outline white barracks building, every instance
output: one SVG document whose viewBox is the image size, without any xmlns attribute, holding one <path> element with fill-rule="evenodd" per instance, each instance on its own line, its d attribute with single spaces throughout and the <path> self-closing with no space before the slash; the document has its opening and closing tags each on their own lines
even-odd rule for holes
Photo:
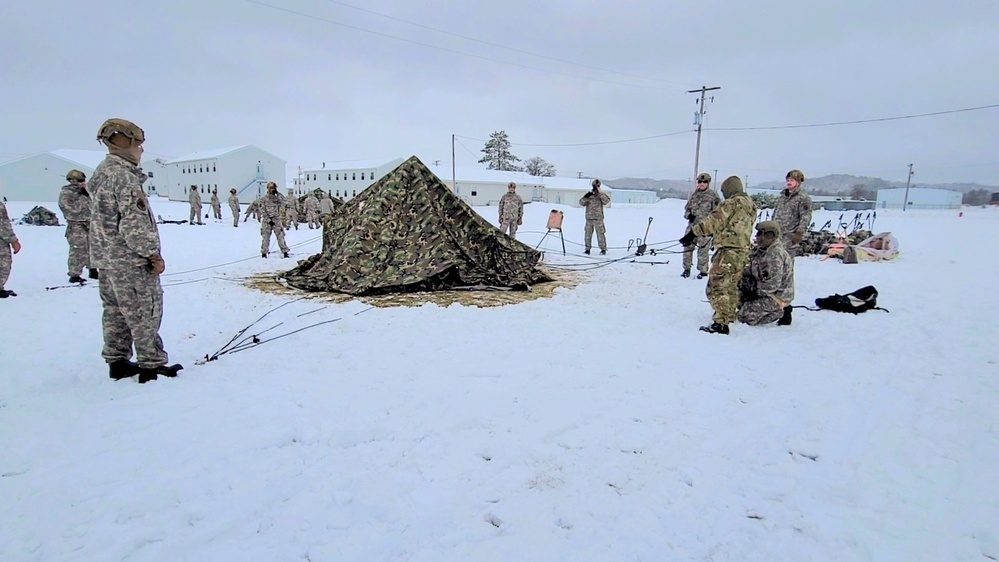
<svg viewBox="0 0 999 562">
<path fill-rule="evenodd" d="M 286 161 L 253 145 L 240 146 L 200 151 L 166 161 L 164 164 L 169 185 L 168 193 L 158 193 L 176 201 L 187 201 L 189 197 L 189 190 L 192 185 L 202 194 L 202 200 L 208 200 L 211 192 L 216 190 L 227 197 L 230 189 L 235 188 L 242 202 L 248 202 L 263 194 L 267 181 L 273 181 L 280 186 L 284 186 L 286 175 Z"/>
</svg>

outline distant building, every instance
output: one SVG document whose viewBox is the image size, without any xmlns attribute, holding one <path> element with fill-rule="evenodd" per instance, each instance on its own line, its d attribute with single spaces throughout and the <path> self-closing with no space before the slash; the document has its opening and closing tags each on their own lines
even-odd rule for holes
<svg viewBox="0 0 999 562">
<path fill-rule="evenodd" d="M 653 204 L 658 202 L 659 198 L 657 193 L 653 191 L 643 190 L 614 188 L 611 194 L 613 203 L 626 204 Z"/>
<path fill-rule="evenodd" d="M 842 211 L 852 211 L 871 210 L 875 208 L 876 202 L 872 201 L 852 199 L 845 196 L 823 196 L 811 195 L 813 210 Z"/>
<path fill-rule="evenodd" d="M 328 192 L 333 196 L 347 201 L 360 193 L 378 179 L 382 178 L 401 164 L 404 160 L 402 157 L 390 160 L 361 160 L 336 162 L 329 166 L 325 164 L 318 168 L 302 169 L 299 177 L 294 178 L 292 185 L 296 194 L 300 195 L 318 188 Z"/>
<path fill-rule="evenodd" d="M 67 183 L 65 177 L 69 170 L 78 169 L 90 178 L 96 168 L 107 155 L 105 150 L 56 149 L 52 151 L 40 153 L 0 164 L 0 183 L 3 187 L 4 196 L 13 201 L 25 201 L 52 202 L 57 201 L 60 188 Z M 141 163 L 142 170 L 150 177 L 143 185 L 147 192 L 154 194 L 166 188 L 166 176 L 163 158 L 146 152 Z"/>
<path fill-rule="evenodd" d="M 959 192 L 943 189 L 927 188 L 912 188 L 908 189 L 908 197 L 906 203 L 906 188 L 879 189 L 877 193 L 877 209 L 902 209 L 904 201 L 907 209 L 957 209 L 961 207 L 963 194 Z"/>
<path fill-rule="evenodd" d="M 452 170 L 450 166 L 431 166 L 431 170 L 459 197 L 471 206 L 495 206 L 507 191 L 507 186 L 511 181 L 517 183 L 517 192 L 525 202 L 543 200 L 544 178 L 533 176 L 524 172 L 492 170 L 480 168 L 457 168 L 452 178 Z"/>
<path fill-rule="evenodd" d="M 993 192 L 991 195 L 991 201 L 990 201 L 992 205 L 999 205 L 999 192 Z"/>
<path fill-rule="evenodd" d="M 165 165 L 168 184 L 168 195 L 171 200 L 182 201 L 188 200 L 190 186 L 195 186 L 205 201 L 215 189 L 224 195 L 232 188 L 236 189 L 242 201 L 249 201 L 264 193 L 267 181 L 274 181 L 282 188 L 286 180 L 286 161 L 253 145 L 243 145 L 234 147 L 204 150 L 166 161 Z"/>
</svg>

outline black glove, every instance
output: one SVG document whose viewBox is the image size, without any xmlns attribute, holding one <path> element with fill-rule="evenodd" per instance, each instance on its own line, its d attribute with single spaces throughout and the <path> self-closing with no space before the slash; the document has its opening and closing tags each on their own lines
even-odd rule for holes
<svg viewBox="0 0 999 562">
<path fill-rule="evenodd" d="M 269 226 L 274 227 L 275 225 L 274 221 L 273 220 L 268 222 Z"/>
<path fill-rule="evenodd" d="M 744 274 L 741 278 L 738 287 L 740 294 L 740 298 L 742 302 L 747 302 L 755 300 L 761 296 L 758 293 L 758 288 L 756 279 L 750 275 Z"/>
<path fill-rule="evenodd" d="M 695 216 L 692 212 L 688 212 L 685 217 L 688 222 L 692 222 L 695 220 Z"/>
<path fill-rule="evenodd" d="M 685 247 L 692 245 L 696 239 L 696 235 L 695 235 L 692 230 L 679 239 L 680 244 Z"/>
</svg>

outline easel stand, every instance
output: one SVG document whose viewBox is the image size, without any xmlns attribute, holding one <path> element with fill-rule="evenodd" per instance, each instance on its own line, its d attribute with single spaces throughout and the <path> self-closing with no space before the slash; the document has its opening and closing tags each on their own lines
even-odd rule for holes
<svg viewBox="0 0 999 562">
<path fill-rule="evenodd" d="M 565 243 L 563 233 L 561 228 L 549 228 L 546 233 L 539 242 L 535 249 L 538 249 L 544 241 L 553 230 L 558 232 L 560 237 L 563 251 L 563 256 L 567 255 L 566 254 Z"/>
</svg>

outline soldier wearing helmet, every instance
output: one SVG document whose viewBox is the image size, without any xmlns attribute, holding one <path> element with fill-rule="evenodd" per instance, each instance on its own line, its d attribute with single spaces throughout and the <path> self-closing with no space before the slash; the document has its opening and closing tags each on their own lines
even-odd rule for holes
<svg viewBox="0 0 999 562">
<path fill-rule="evenodd" d="M 89 270 L 87 275 L 92 279 L 98 279 L 98 272 L 96 268 L 90 266 L 90 249 L 89 236 L 91 217 L 90 195 L 86 188 L 86 176 L 81 170 L 73 169 L 66 174 L 67 185 L 61 188 L 58 200 L 58 204 L 67 223 L 65 235 L 69 246 L 68 263 L 69 283 L 82 283 L 86 282 L 80 275 L 85 268 Z"/>
<path fill-rule="evenodd" d="M 228 204 L 232 213 L 233 217 L 233 226 L 238 228 L 239 221 L 240 207 L 240 203 L 237 194 L 237 190 L 233 187 L 230 191 L 230 195 L 228 199 Z"/>
<path fill-rule="evenodd" d="M 599 178 L 591 181 L 591 191 L 587 192 L 579 201 L 580 206 L 585 208 L 585 224 L 584 231 L 585 253 L 590 255 L 593 233 L 596 232 L 601 255 L 606 255 L 607 245 L 605 234 L 604 215 L 603 207 L 610 203 L 610 196 L 600 190 L 601 184 Z"/>
<path fill-rule="evenodd" d="M 775 322 L 779 325 L 791 325 L 791 303 L 794 297 L 794 261 L 781 242 L 781 226 L 775 221 L 765 221 L 756 225 L 756 244 L 752 251 L 739 283 L 740 296 L 739 301 L 738 320 L 749 325 L 761 325 Z"/>
<path fill-rule="evenodd" d="M 158 375 L 173 377 L 183 367 L 178 364 L 167 366 L 168 356 L 159 333 L 163 311 L 163 293 L 159 277 L 165 268 L 156 222 L 142 186 L 147 177 L 139 167 L 145 138 L 143 130 L 133 123 L 123 119 L 109 119 L 100 126 L 97 139 L 108 148 L 108 156 L 97 166 L 88 185 L 91 199 L 90 266 L 100 269 L 99 289 L 103 310 L 102 324 L 104 343 L 102 355 L 109 365 L 110 378 L 117 380 L 138 375 L 140 384 L 157 379 Z M 131 361 L 133 344 L 137 362 Z"/>
<path fill-rule="evenodd" d="M 190 210 L 189 225 L 199 224 L 200 225 L 204 225 L 201 217 L 202 203 L 198 185 L 191 185 L 189 189 L 189 198 Z"/>
<path fill-rule="evenodd" d="M 213 219 L 222 219 L 221 210 L 221 205 L 220 200 L 218 196 L 217 189 L 213 189 L 211 193 L 210 204 L 213 214 Z"/>
<path fill-rule="evenodd" d="M 800 170 L 794 169 L 787 173 L 785 182 L 786 188 L 778 199 L 773 215 L 773 220 L 780 224 L 782 241 L 789 254 L 793 257 L 802 255 L 800 243 L 809 230 L 812 216 L 812 202 L 810 198 L 801 188 L 805 178 Z"/>
<path fill-rule="evenodd" d="M 685 233 L 690 231 L 694 224 L 711 214 L 721 201 L 718 194 L 710 188 L 712 177 L 707 173 L 700 173 L 697 177 L 697 182 L 695 188 L 691 193 L 684 208 L 684 217 L 689 222 Z M 700 237 L 695 239 L 695 243 L 684 247 L 683 258 L 683 271 L 681 276 L 686 278 L 690 275 L 695 245 L 697 249 L 697 265 L 699 272 L 696 279 L 702 279 L 708 275 L 708 262 L 712 242 L 711 237 Z"/>
<path fill-rule="evenodd" d="M 269 254 L 270 237 L 272 232 L 275 236 L 284 259 L 290 257 L 289 250 L 285 241 L 284 227 L 281 217 L 281 210 L 285 206 L 284 197 L 278 191 L 276 183 L 272 181 L 266 184 L 266 194 L 258 200 L 258 210 L 261 222 L 261 254 L 264 259 Z"/>
<path fill-rule="evenodd" d="M 517 186 L 515 182 L 508 183 L 508 192 L 502 196 L 499 202 L 499 217 L 500 227 L 502 231 L 515 239 L 518 227 L 522 224 L 523 212 L 524 204 L 522 199 L 516 192 Z"/>
</svg>

